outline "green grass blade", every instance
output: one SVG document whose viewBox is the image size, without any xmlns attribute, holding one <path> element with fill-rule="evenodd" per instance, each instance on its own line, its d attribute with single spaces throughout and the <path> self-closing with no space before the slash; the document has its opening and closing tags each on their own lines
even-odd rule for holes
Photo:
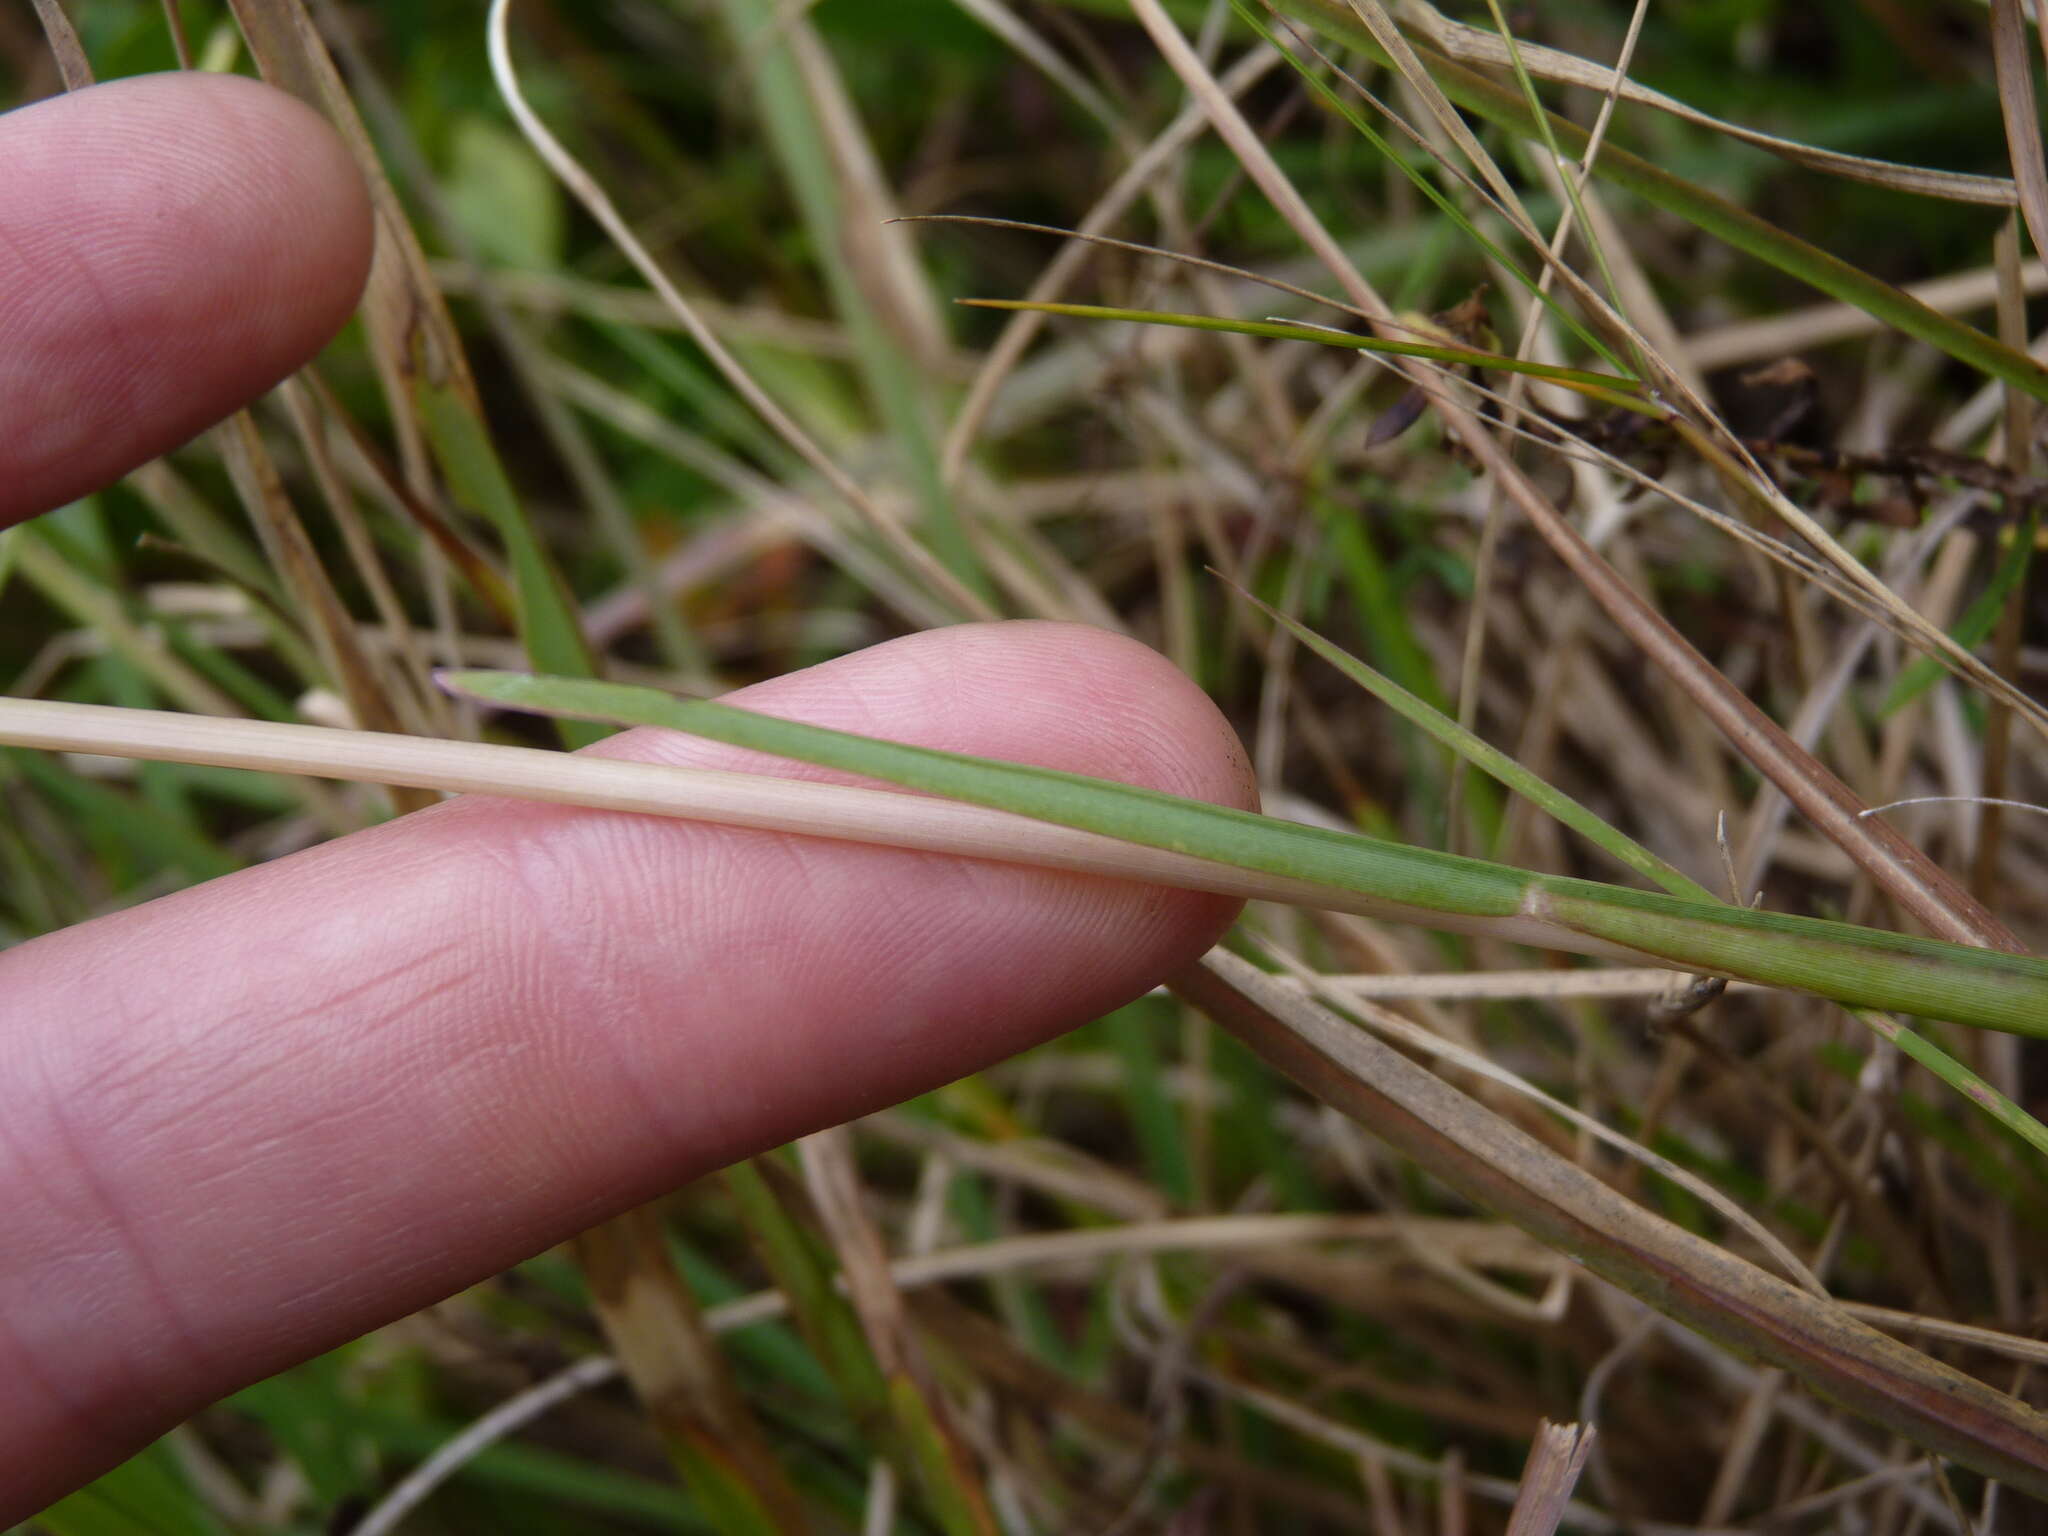
<svg viewBox="0 0 2048 1536">
<path fill-rule="evenodd" d="M 1299 642 L 1475 766 L 1674 895 L 1702 901 L 1718 900 L 1712 893 L 1499 750 L 1363 662 L 1239 588 L 1243 596 L 1289 630 Z M 1858 1019 L 2038 1151 L 2048 1155 L 2048 1128 L 1938 1046 L 1882 1015 L 1865 1010 L 1852 1010 Z"/>
<path fill-rule="evenodd" d="M 1242 588 L 1236 590 L 1294 636 L 1298 642 L 1468 762 L 1598 846 L 1625 865 L 1675 895 L 1701 901 L 1715 900 L 1714 894 L 1495 747 L 1423 699 L 1312 630 L 1276 610 Z"/>
<path fill-rule="evenodd" d="M 2048 1128 L 1989 1082 L 1922 1035 L 1904 1027 L 1884 1014 L 1859 1010 L 1858 1019 L 2039 1154 L 2048 1157 Z"/>
<path fill-rule="evenodd" d="M 1599 227 L 1588 215 L 1579 186 L 1584 164 L 1575 168 L 1559 147 L 1550 128 L 1550 114 L 1545 110 L 1522 56 L 1521 49 L 1498 0 L 1487 0 L 1489 13 L 1509 55 L 1516 80 L 1551 162 L 1558 170 L 1558 181 L 1571 207 L 1577 233 L 1600 274 L 1607 297 L 1618 315 L 1627 311 L 1599 233 Z"/>
<path fill-rule="evenodd" d="M 793 1323 L 827 1371 L 856 1421 L 870 1422 L 887 1410 L 887 1382 L 849 1302 L 834 1288 L 831 1269 L 817 1242 L 788 1214 L 757 1161 L 730 1166 L 722 1176 L 763 1264 L 789 1302 Z"/>
<path fill-rule="evenodd" d="M 1973 649 L 1991 634 L 2013 593 L 2021 588 L 2029 569 L 2039 525 L 2039 512 L 2035 510 L 2019 525 L 1983 593 L 1972 602 L 1950 633 L 1959 646 Z M 1879 718 L 1889 718 L 1951 670 L 1944 658 L 1924 654 L 1905 667 L 1879 709 Z"/>
<path fill-rule="evenodd" d="M 493 524 L 505 550 L 513 576 L 519 636 L 537 667 L 578 678 L 594 676 L 598 668 L 565 583 L 521 505 L 481 419 L 453 388 L 422 382 L 416 385 L 415 400 L 424 429 L 456 501 L 482 514 Z M 563 726 L 563 738 L 569 746 L 587 745 L 606 734 L 581 721 Z"/>
<path fill-rule="evenodd" d="M 899 1371 L 888 1379 L 890 1406 L 932 1513 L 946 1536 L 997 1536 L 998 1529 L 984 1493 L 972 1481 L 962 1448 L 935 1415 L 927 1395 L 909 1375 Z"/>
<path fill-rule="evenodd" d="M 847 250 L 849 237 L 827 119 L 812 97 L 787 31 L 810 22 L 767 0 L 722 0 L 722 9 L 742 57 L 767 136 L 802 213 L 837 313 L 852 337 L 865 392 L 899 454 L 925 517 L 925 532 L 936 555 L 967 589 L 986 601 L 995 593 L 940 470 L 930 401 L 914 357 L 865 290 Z"/>
<path fill-rule="evenodd" d="M 168 1444 L 162 1440 L 35 1517 L 33 1529 L 51 1536 L 223 1536 L 226 1528 L 209 1512 L 179 1468 Z"/>
<path fill-rule="evenodd" d="M 1853 1006 L 1895 1010 L 1972 1025 L 2048 1037 L 2048 961 L 1819 920 L 1759 912 L 1562 877 L 1538 875 L 1477 860 L 1279 820 L 1114 782 L 1014 763 L 974 758 L 803 725 L 707 701 L 684 701 L 648 688 L 491 672 L 451 671 L 439 675 L 450 691 L 518 709 L 680 730 L 746 748 L 875 777 L 923 791 L 1405 907 L 1432 918 L 1516 920 L 1528 941 L 1565 949 L 1619 946 L 1681 968 L 1815 993 Z"/>
</svg>

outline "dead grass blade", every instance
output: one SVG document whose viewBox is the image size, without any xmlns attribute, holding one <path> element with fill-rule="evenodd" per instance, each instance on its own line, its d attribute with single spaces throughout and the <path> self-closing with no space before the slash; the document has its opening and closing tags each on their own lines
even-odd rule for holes
<svg viewBox="0 0 2048 1536">
<path fill-rule="evenodd" d="M 682 1477 L 708 1510 L 717 1512 L 720 1528 L 749 1536 L 796 1536 L 812 1528 L 799 1497 L 777 1463 L 766 1436 L 742 1395 L 690 1292 L 668 1253 L 660 1219 L 653 1207 L 641 1207 L 582 1234 L 571 1245 L 594 1306 L 624 1370 Z"/>
<path fill-rule="evenodd" d="M 953 1536 L 994 1536 L 998 1528 L 972 1457 L 909 1318 L 880 1233 L 865 1205 L 849 1131 L 842 1126 L 815 1133 L 797 1143 L 807 1185 L 827 1236 L 839 1258 L 845 1286 L 882 1376 L 887 1400 L 913 1471 L 942 1526 Z"/>
<path fill-rule="evenodd" d="M 1810 1295 L 1634 1204 L 1402 1056 L 1273 981 L 1248 963 L 1220 951 L 1173 980 L 1172 987 L 1277 1069 L 1460 1192 L 1578 1260 L 1602 1278 L 1740 1355 L 1776 1364 L 1852 1412 L 2037 1497 L 2048 1496 L 2048 1416 L 1862 1324 L 1830 1300 Z"/>
<path fill-rule="evenodd" d="M 1533 1444 L 1523 1473 L 1522 1491 L 1510 1513 L 1506 1536 L 1551 1536 L 1563 1519 L 1565 1507 L 1590 1454 L 1596 1433 L 1593 1425 L 1560 1425 L 1544 1422 Z"/>
<path fill-rule="evenodd" d="M 358 724 L 376 732 L 400 734 L 408 730 L 380 668 L 363 645 L 361 633 L 339 598 L 248 410 L 238 412 L 216 432 L 235 487 L 256 529 L 267 557 L 308 628 L 324 666 Z M 401 812 L 420 809 L 439 800 L 431 791 L 390 786 L 393 806 Z"/>
<path fill-rule="evenodd" d="M 370 188 L 376 220 L 376 250 L 361 309 L 409 470 L 423 469 L 426 456 L 410 401 L 416 387 L 452 390 L 468 410 L 479 411 L 477 394 L 460 341 L 394 188 L 386 177 L 348 91 L 300 0 L 229 0 L 235 18 L 264 77 L 321 112 L 340 133 Z"/>
<path fill-rule="evenodd" d="M 2004 121 L 2018 202 L 2037 253 L 2048 252 L 2048 164 L 2044 159 L 2030 53 L 2026 40 L 2026 20 L 2019 0 L 1990 0 L 1991 39 L 2002 115 Z"/>
<path fill-rule="evenodd" d="M 1441 91 L 1380 0 L 1346 0 L 1350 8 L 1380 46 L 1428 112 L 1440 132 L 1457 147 L 1487 184 L 1494 200 L 1533 244 L 1543 247 L 1535 225 L 1511 183 Z"/>
<path fill-rule="evenodd" d="M 840 205 L 838 239 L 850 277 L 892 342 L 910 357 L 925 378 L 938 377 L 945 371 L 949 349 L 936 295 L 914 244 L 895 218 L 897 203 L 836 64 L 808 18 L 798 18 L 782 31 L 780 42 L 788 48 L 810 107 L 817 117 L 821 146 L 829 157 Z"/>
<path fill-rule="evenodd" d="M 94 75 L 81 41 L 60 0 L 34 0 L 35 11 L 66 91 L 76 91 L 94 83 Z"/>
</svg>

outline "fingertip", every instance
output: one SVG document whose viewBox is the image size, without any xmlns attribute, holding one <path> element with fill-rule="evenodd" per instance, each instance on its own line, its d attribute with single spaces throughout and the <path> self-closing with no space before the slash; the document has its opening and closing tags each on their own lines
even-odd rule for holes
<svg viewBox="0 0 2048 1536">
<path fill-rule="evenodd" d="M 1256 776 L 1235 731 L 1206 693 L 1166 656 L 1135 639 L 1089 625 L 1048 620 L 960 624 L 908 635 L 729 695 L 725 701 L 843 730 L 1113 779 L 1249 810 L 1259 806 Z M 707 765 L 732 758 L 731 750 L 670 735 L 654 748 L 663 759 Z M 646 735 L 634 732 L 632 752 L 645 751 Z M 781 770 L 824 778 L 824 770 L 789 770 Z"/>
<path fill-rule="evenodd" d="M 367 276 L 374 236 L 369 194 L 346 146 L 317 112 L 270 86 L 240 77 L 184 73 L 125 78 L 0 116 L 0 160 L 10 167 L 0 199 L 0 378 L 0 526 L 65 502 L 192 437 L 305 363 L 348 319 Z"/>
</svg>

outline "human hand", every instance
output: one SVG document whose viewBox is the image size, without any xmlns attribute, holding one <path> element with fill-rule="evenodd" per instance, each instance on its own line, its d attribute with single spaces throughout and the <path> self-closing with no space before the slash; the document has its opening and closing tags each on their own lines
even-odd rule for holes
<svg viewBox="0 0 2048 1536">
<path fill-rule="evenodd" d="M 1235 912 L 1225 899 L 916 853 L 578 809 L 468 798 L 14 948 L 0 961 L 0 1525 L 35 1511 L 219 1396 L 420 1307 L 722 1164 L 948 1081 L 1116 1006 L 1202 953 Z M 307 358 L 347 317 L 368 263 L 369 204 L 344 149 L 299 103 L 242 79 L 169 75 L 105 85 L 0 120 L 0 527 L 87 492 L 221 417 Z M 1242 751 L 1205 696 L 1149 649 L 1079 626 L 967 625 L 889 643 L 734 695 L 758 709 L 898 739 L 1099 774 L 1238 805 L 1254 796 Z M 693 740 L 640 731 L 602 744 L 606 754 L 828 777 Z"/>
</svg>

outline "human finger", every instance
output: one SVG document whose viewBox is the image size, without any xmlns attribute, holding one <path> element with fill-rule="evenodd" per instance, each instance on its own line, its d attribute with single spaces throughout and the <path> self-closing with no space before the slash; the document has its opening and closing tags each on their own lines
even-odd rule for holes
<svg viewBox="0 0 2048 1536">
<path fill-rule="evenodd" d="M 310 358 L 349 317 L 368 271 L 372 223 L 367 191 L 340 139 L 312 109 L 261 83 L 233 76 L 179 73 L 116 80 L 0 115 L 0 411 L 0 528 L 74 499 L 188 439 L 269 388 Z"/>
<path fill-rule="evenodd" d="M 214 1397 L 434 1300 L 713 1167 L 948 1081 L 1122 1003 L 1202 953 L 1235 911 L 1227 899 L 1042 870 L 686 822 L 474 797 L 0 953 L 0 1065 L 11 1107 L 0 1128 L 0 1207 L 10 1212 L 0 1274 L 0 1485 L 47 1497 L 89 1476 Z M 913 636 L 745 691 L 750 707 L 857 731 L 1108 776 L 1238 805 L 1253 794 L 1242 751 L 1212 704 L 1166 661 L 1138 644 L 1074 625 L 966 625 Z M 671 734 L 635 733 L 603 749 L 705 767 L 763 761 Z"/>
</svg>

